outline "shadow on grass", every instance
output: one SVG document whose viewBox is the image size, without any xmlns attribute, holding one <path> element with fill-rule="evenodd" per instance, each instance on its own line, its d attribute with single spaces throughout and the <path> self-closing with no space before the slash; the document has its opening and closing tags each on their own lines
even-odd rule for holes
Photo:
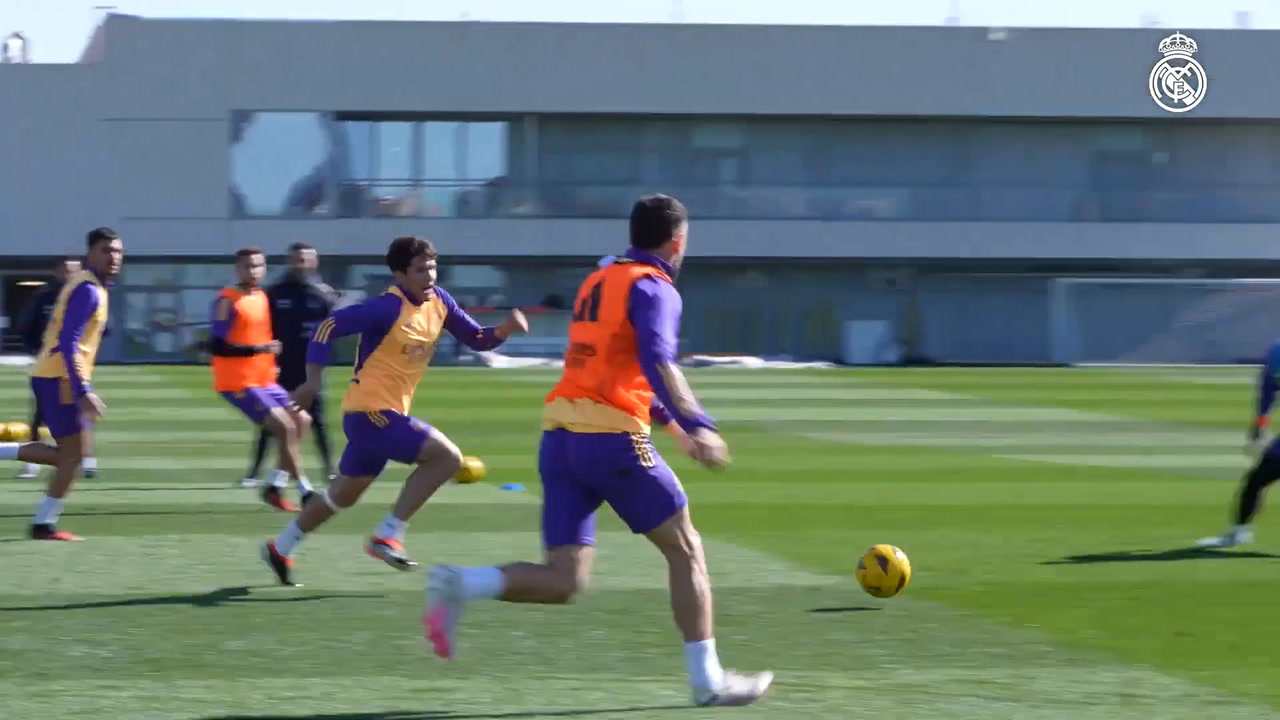
<svg viewBox="0 0 1280 720">
<path fill-rule="evenodd" d="M 833 614 L 878 611 L 883 608 L 868 606 L 846 606 L 844 607 L 821 607 L 808 610 L 809 613 L 820 614 Z"/>
<path fill-rule="evenodd" d="M 689 705 L 647 706 L 562 710 L 539 710 L 486 713 L 471 713 L 442 710 L 396 711 L 385 712 L 326 714 L 295 714 L 231 715 L 202 718 L 198 720 L 492 720 L 532 718 L 579 717 L 596 715 L 617 714 L 671 710 L 685 710 L 694 709 Z"/>
<path fill-rule="evenodd" d="M 306 602 L 330 599 L 351 598 L 383 598 L 381 594 L 361 593 L 332 593 L 328 594 L 256 597 L 252 596 L 253 590 L 277 586 L 236 586 L 222 588 L 204 594 L 171 595 L 52 605 L 8 607 L 0 607 L 0 613 L 69 610 L 81 610 L 132 607 L 182 606 L 215 608 L 233 604 Z"/>
<path fill-rule="evenodd" d="M 205 509 L 197 507 L 178 510 L 104 510 L 100 511 L 84 510 L 72 510 L 62 513 L 61 517 L 65 518 L 84 517 L 138 517 L 143 516 L 236 515 L 243 515 L 252 512 L 259 512 L 264 505 L 246 505 L 225 509 Z M 28 512 L 19 514 L 0 514 L 0 519 L 7 519 L 30 518 L 32 513 Z"/>
<path fill-rule="evenodd" d="M 1107 563 L 1146 562 L 1168 562 L 1204 560 L 1280 559 L 1280 555 L 1262 552 L 1214 549 L 1210 548 L 1187 547 L 1164 550 L 1140 550 L 1074 555 L 1055 560 L 1043 561 L 1040 565 L 1081 565 Z"/>
</svg>

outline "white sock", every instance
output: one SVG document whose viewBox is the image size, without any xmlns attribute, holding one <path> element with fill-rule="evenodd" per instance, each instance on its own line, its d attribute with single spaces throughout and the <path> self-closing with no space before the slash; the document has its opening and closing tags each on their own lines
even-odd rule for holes
<svg viewBox="0 0 1280 720">
<path fill-rule="evenodd" d="M 4 442 L 0 444 L 0 460 L 18 460 L 18 454 L 21 444 L 19 443 L 14 443 Z"/>
<path fill-rule="evenodd" d="M 495 599 L 501 596 L 505 588 L 505 579 L 500 567 L 476 567 L 462 568 L 462 580 L 463 592 L 466 600 L 489 599 Z"/>
<path fill-rule="evenodd" d="M 274 541 L 274 545 L 278 553 L 285 556 L 290 556 L 295 548 L 305 537 L 305 533 L 299 529 L 296 520 L 290 523 L 280 534 Z"/>
<path fill-rule="evenodd" d="M 289 478 L 290 478 L 289 474 L 283 470 L 278 469 L 273 472 L 270 484 L 273 488 L 282 489 L 288 486 Z"/>
<path fill-rule="evenodd" d="M 1233 525 L 1231 531 L 1234 534 L 1246 534 L 1251 531 L 1251 526 L 1247 524 L 1242 525 Z"/>
<path fill-rule="evenodd" d="M 306 493 L 313 492 L 313 487 L 312 485 L 306 476 L 299 476 L 297 479 L 297 484 L 301 492 Z"/>
<path fill-rule="evenodd" d="M 96 457 L 86 457 L 82 459 L 82 470 L 96 471 L 98 466 L 97 465 Z"/>
<path fill-rule="evenodd" d="M 714 638 L 703 641 L 685 643 L 684 650 L 686 665 L 691 687 L 695 689 L 719 690 L 724 681 L 724 672 L 717 655 L 715 642 Z"/>
<path fill-rule="evenodd" d="M 399 541 L 403 541 L 407 523 L 395 517 L 394 515 L 389 513 L 374 531 L 374 536 L 378 538 L 390 538 Z"/>
<path fill-rule="evenodd" d="M 41 502 L 34 517 L 33 523 L 37 525 L 55 525 L 59 519 L 62 509 L 63 503 L 62 499 L 53 498 L 46 495 Z"/>
</svg>

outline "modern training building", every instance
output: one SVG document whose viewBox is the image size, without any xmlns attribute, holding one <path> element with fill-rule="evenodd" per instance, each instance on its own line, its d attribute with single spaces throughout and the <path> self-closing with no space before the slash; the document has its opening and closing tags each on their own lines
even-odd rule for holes
<svg viewBox="0 0 1280 720">
<path fill-rule="evenodd" d="M 213 291 L 230 279 L 229 252 L 253 244 L 277 256 L 294 240 L 318 246 L 329 282 L 342 289 L 377 291 L 387 280 L 378 256 L 397 234 L 429 235 L 444 254 L 444 283 L 471 306 L 561 306 L 596 259 L 626 245 L 624 215 L 637 195 L 658 190 L 682 197 L 693 213 L 692 256 L 683 278 L 686 350 L 837 358 L 848 321 L 855 321 L 871 355 L 897 342 L 908 355 L 940 361 L 1042 362 L 1054 359 L 1050 277 L 1081 274 L 1276 275 L 1280 254 L 1280 98 L 1265 83 L 1279 37 L 1266 31 L 1188 31 L 1208 84 L 1192 111 L 1171 113 L 1154 102 L 1148 82 L 1168 29 L 1124 30 L 762 26 L 152 20 L 113 14 L 99 27 L 77 65 L 0 64 L 0 160 L 1 315 L 11 317 L 55 254 L 79 251 L 85 230 L 105 223 L 125 234 L 129 255 L 105 354 L 122 360 L 184 360 L 203 329 Z M 557 336 L 559 314 L 540 318 L 539 334 Z"/>
</svg>

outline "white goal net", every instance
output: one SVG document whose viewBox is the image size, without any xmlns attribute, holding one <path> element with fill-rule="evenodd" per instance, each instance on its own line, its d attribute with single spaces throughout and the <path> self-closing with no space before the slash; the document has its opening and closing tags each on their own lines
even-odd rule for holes
<svg viewBox="0 0 1280 720">
<path fill-rule="evenodd" d="M 1051 281 L 1049 301 L 1049 336 L 1052 361 L 1065 364 L 1238 364 L 1259 362 L 1269 345 L 1280 337 L 1280 279 L 1173 279 L 1059 278 Z"/>
</svg>

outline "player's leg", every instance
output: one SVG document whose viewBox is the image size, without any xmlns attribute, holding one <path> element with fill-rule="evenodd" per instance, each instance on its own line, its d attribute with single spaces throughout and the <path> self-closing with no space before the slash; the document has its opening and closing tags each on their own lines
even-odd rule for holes
<svg viewBox="0 0 1280 720">
<path fill-rule="evenodd" d="M 39 404 L 33 396 L 32 400 L 33 410 L 33 414 L 30 426 L 31 430 L 30 440 L 35 441 L 40 441 L 39 429 L 44 423 L 43 416 L 41 412 Z M 37 463 L 29 462 L 24 462 L 17 476 L 20 479 L 33 479 L 38 477 L 41 465 Z"/>
<path fill-rule="evenodd" d="M 82 457 L 81 432 L 83 428 L 80 412 L 65 381 L 53 378 L 32 378 L 32 387 L 45 422 L 56 442 L 56 448 L 39 442 L 0 444 L 0 459 L 16 459 L 31 463 L 54 466 L 54 472 L 48 482 L 45 497 L 41 500 L 32 522 L 31 535 L 32 539 L 65 541 L 82 539 L 69 533 L 58 531 L 56 526 L 62 510 L 64 499 L 70 491 L 80 470 Z"/>
<path fill-rule="evenodd" d="M 266 492 L 281 497 L 290 480 L 296 480 L 304 502 L 313 491 L 311 485 L 304 471 L 301 456 L 302 441 L 310 427 L 311 419 L 309 413 L 293 404 L 286 389 L 278 385 L 272 385 L 257 390 L 265 405 L 270 408 L 281 408 L 287 413 L 289 421 L 286 425 L 292 429 L 291 436 L 294 441 L 292 451 L 278 441 L 277 446 L 277 465 L 273 473 Z"/>
<path fill-rule="evenodd" d="M 98 468 L 96 454 L 96 439 L 93 423 L 85 422 L 81 431 L 81 450 L 83 455 L 81 466 L 84 477 L 88 479 L 92 479 L 97 477 Z"/>
<path fill-rule="evenodd" d="M 662 554 L 668 566 L 670 601 L 675 623 L 683 636 L 687 673 L 695 704 L 706 706 L 754 704 L 768 689 L 774 676 L 769 672 L 749 674 L 725 671 L 719 662 L 714 635 L 714 612 L 710 578 L 701 539 L 690 518 L 687 497 L 675 473 L 653 446 L 648 435 L 611 436 L 609 442 L 618 446 L 606 449 L 611 455 L 625 459 L 622 471 L 599 475 L 596 485 L 609 504 L 634 533 L 645 535 Z"/>
<path fill-rule="evenodd" d="M 514 603 L 560 604 L 569 602 L 584 589 L 594 561 L 595 513 L 604 500 L 596 490 L 580 482 L 574 461 L 575 437 L 565 429 L 543 432 L 539 453 L 539 472 L 543 488 L 542 525 L 543 544 L 546 550 L 544 563 L 515 563 L 504 566 L 471 567 L 435 566 L 429 571 L 427 608 L 423 619 L 424 633 L 438 657 L 452 658 L 456 649 L 455 634 L 466 602 L 491 598 Z"/>
<path fill-rule="evenodd" d="M 1268 487 L 1280 478 L 1280 440 L 1272 443 L 1243 479 L 1235 501 L 1233 525 L 1227 532 L 1221 535 L 1204 538 L 1197 542 L 1198 547 L 1215 548 L 1226 548 L 1251 543 L 1253 539 L 1252 522 L 1260 508 L 1262 497 Z"/>
<path fill-rule="evenodd" d="M 268 490 L 278 497 L 283 497 L 283 493 L 292 479 L 296 482 L 301 496 L 301 501 L 304 505 L 314 494 L 314 489 L 305 473 L 294 475 L 284 468 L 287 461 L 285 453 L 279 451 L 277 468 L 273 471 Z M 312 421 L 310 414 L 295 405 L 288 404 L 284 406 L 291 422 L 296 429 L 298 438 L 298 453 L 300 459 L 302 441 L 311 425 Z M 302 467 L 299 459 L 298 468 Z"/>
<path fill-rule="evenodd" d="M 331 482 L 334 478 L 331 445 L 324 413 L 323 394 L 317 394 L 309 410 L 312 424 L 312 429 L 318 449 L 320 453 L 325 477 Z"/>
<path fill-rule="evenodd" d="M 462 459 L 461 451 L 450 439 L 437 429 L 418 419 L 387 411 L 378 414 L 386 424 L 380 436 L 384 454 L 391 459 L 416 466 L 407 478 L 391 510 L 374 531 L 366 544 L 366 553 L 397 569 L 407 570 L 417 565 L 405 553 L 403 542 L 408 523 L 423 505 L 460 470 Z"/>
<path fill-rule="evenodd" d="M 385 466 L 387 458 L 372 441 L 380 429 L 372 423 L 366 413 L 346 413 L 344 424 L 348 442 L 339 464 L 339 474 L 327 489 L 320 491 L 316 499 L 306 504 L 298 516 L 273 540 L 263 546 L 263 557 L 283 585 L 294 585 L 292 573 L 292 555 L 307 534 L 318 528 L 336 514 L 354 505 Z"/>
<path fill-rule="evenodd" d="M 268 388 L 248 388 L 243 390 L 222 392 L 222 396 L 257 426 L 262 427 L 275 439 L 282 462 L 295 471 L 300 464 L 299 455 L 298 428 L 293 417 L 287 410 L 288 402 L 287 393 L 283 397 L 278 393 L 270 392 Z M 262 492 L 263 501 L 275 508 L 293 513 L 298 510 L 285 498 L 278 487 L 269 484 Z"/>
</svg>

